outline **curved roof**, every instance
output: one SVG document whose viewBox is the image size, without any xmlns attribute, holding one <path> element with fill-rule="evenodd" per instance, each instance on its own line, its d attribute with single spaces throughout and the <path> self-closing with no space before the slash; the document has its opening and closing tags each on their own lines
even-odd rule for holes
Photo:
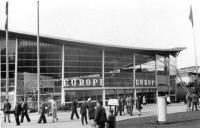
<svg viewBox="0 0 200 128">
<path fill-rule="evenodd" d="M 117 50 L 135 51 L 136 52 L 142 53 L 147 52 L 150 54 L 154 53 L 161 54 L 171 54 L 175 56 L 178 53 L 183 50 L 187 48 L 186 47 L 182 47 L 168 48 L 164 49 L 154 48 L 148 48 L 136 47 L 132 47 L 116 45 L 107 44 L 92 42 L 88 41 L 84 41 L 72 39 L 64 38 L 54 37 L 52 36 L 40 35 L 40 41 L 45 41 L 53 43 L 59 43 L 68 45 L 73 46 L 89 47 L 101 49 Z M 12 38 L 19 38 L 26 39 L 35 40 L 37 39 L 37 35 L 35 34 L 20 32 L 9 31 L 9 37 Z M 4 30 L 0 30 L 0 35 L 1 35 L 5 36 L 5 32 Z"/>
</svg>

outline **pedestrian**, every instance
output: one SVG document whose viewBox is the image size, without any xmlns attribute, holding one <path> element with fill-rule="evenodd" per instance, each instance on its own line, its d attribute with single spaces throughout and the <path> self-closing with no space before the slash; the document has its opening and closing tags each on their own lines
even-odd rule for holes
<svg viewBox="0 0 200 128">
<path fill-rule="evenodd" d="M 42 102 L 40 108 L 40 116 L 38 122 L 39 123 L 41 123 L 43 120 L 43 123 L 47 123 L 45 115 L 46 103 L 47 105 L 46 100 L 45 100 L 43 101 Z"/>
<path fill-rule="evenodd" d="M 52 99 L 51 99 L 47 101 L 45 105 L 47 109 L 45 109 L 45 113 L 47 113 L 47 116 L 51 116 L 52 115 L 51 111 L 52 113 L 52 108 L 51 108 L 52 106 L 51 102 L 52 104 Z"/>
<path fill-rule="evenodd" d="M 192 97 L 189 91 L 186 95 L 185 100 L 186 100 L 187 108 L 186 110 L 188 111 L 192 109 L 189 108 L 191 107 L 191 103 Z"/>
<path fill-rule="evenodd" d="M 90 121 L 90 125 L 93 125 L 94 121 L 95 108 L 93 103 L 91 102 L 91 98 L 89 98 L 88 101 L 87 105 L 88 113 L 88 117 Z"/>
<path fill-rule="evenodd" d="M 87 119 L 87 112 L 86 108 L 87 110 L 87 105 L 85 99 L 82 104 L 80 109 L 81 119 L 82 125 L 84 125 L 84 120 L 85 118 L 85 123 L 88 124 Z"/>
<path fill-rule="evenodd" d="M 107 121 L 107 128 L 116 128 L 116 118 L 114 114 L 113 115 L 113 111 L 111 108 L 109 111 L 109 115 Z"/>
<path fill-rule="evenodd" d="M 197 104 L 198 106 L 198 96 L 194 93 L 196 92 L 193 92 L 192 97 L 192 110 L 193 112 L 195 106 L 195 110 L 198 111 Z"/>
<path fill-rule="evenodd" d="M 103 106 L 103 102 L 102 101 L 98 101 L 97 104 L 97 108 L 96 108 L 94 121 L 98 127 L 99 128 L 105 128 L 105 122 L 107 122 L 107 118 L 106 114 L 105 109 Z"/>
<path fill-rule="evenodd" d="M 73 120 L 73 115 L 75 114 L 79 120 L 79 116 L 77 112 L 78 103 L 76 99 L 73 99 L 72 103 L 72 107 L 71 120 Z"/>
<path fill-rule="evenodd" d="M 120 116 L 122 116 L 122 101 L 120 95 L 118 98 L 118 103 L 119 105 L 117 107 L 117 116 L 119 112 Z"/>
<path fill-rule="evenodd" d="M 24 115 L 29 123 L 30 121 L 30 119 L 28 113 L 28 106 L 27 101 L 25 101 L 23 100 L 22 106 L 22 110 L 21 123 L 23 123 Z"/>
<path fill-rule="evenodd" d="M 130 115 L 133 116 L 133 112 L 134 104 L 134 99 L 131 95 L 130 97 L 130 105 L 131 103 L 130 111 Z"/>
<path fill-rule="evenodd" d="M 57 105 L 55 100 L 53 99 L 52 98 L 51 104 L 52 118 L 52 123 L 54 123 L 55 122 L 55 118 L 57 122 L 58 119 L 57 116 Z"/>
<path fill-rule="evenodd" d="M 145 105 L 146 105 L 146 99 L 145 94 L 142 98 L 142 104 Z"/>
<path fill-rule="evenodd" d="M 21 103 L 20 102 L 16 102 L 14 113 L 17 127 L 19 125 L 20 125 L 19 117 L 21 114 L 22 110 Z"/>
<path fill-rule="evenodd" d="M 6 99 L 4 105 L 3 109 L 4 115 L 4 121 L 6 124 L 6 117 L 7 117 L 9 124 L 10 122 L 10 117 L 11 105 L 9 101 L 7 100 L 9 99 Z"/>
<path fill-rule="evenodd" d="M 124 94 L 124 97 L 122 99 L 122 111 L 125 116 L 126 112 L 125 114 L 126 101 L 126 96 Z"/>
<path fill-rule="evenodd" d="M 138 116 L 142 115 L 141 114 L 142 105 L 141 107 L 142 101 L 141 96 L 137 96 L 136 99 L 136 109 L 137 109 L 139 113 Z"/>
<path fill-rule="evenodd" d="M 130 102 L 130 97 L 128 95 L 126 98 L 126 102 L 127 114 L 130 114 L 130 105 L 131 107 Z"/>
</svg>

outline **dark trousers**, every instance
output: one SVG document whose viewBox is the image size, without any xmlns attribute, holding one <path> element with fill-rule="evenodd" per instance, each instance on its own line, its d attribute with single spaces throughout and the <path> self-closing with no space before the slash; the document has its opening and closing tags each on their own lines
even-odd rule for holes
<svg viewBox="0 0 200 128">
<path fill-rule="evenodd" d="M 20 114 L 15 114 L 16 125 L 20 125 L 20 123 L 19 118 Z"/>
<path fill-rule="evenodd" d="M 125 105 L 122 106 L 122 111 L 125 116 Z"/>
<path fill-rule="evenodd" d="M 127 111 L 129 112 L 126 112 L 132 116 L 133 106 L 127 106 Z"/>
<path fill-rule="evenodd" d="M 117 110 L 117 116 L 118 114 L 119 112 L 121 117 L 122 115 L 122 107 L 118 107 Z"/>
<path fill-rule="evenodd" d="M 72 120 L 74 115 L 75 114 L 79 120 L 79 116 L 77 112 L 77 109 L 73 109 L 75 110 L 72 110 L 71 117 Z"/>
<path fill-rule="evenodd" d="M 82 114 L 81 117 L 82 125 L 84 125 L 84 120 L 85 118 L 85 123 L 88 124 L 87 119 L 87 115 L 86 114 Z"/>
<path fill-rule="evenodd" d="M 10 112 L 5 112 L 4 115 L 4 122 L 6 122 L 6 116 L 8 119 L 9 124 L 10 122 Z"/>
<path fill-rule="evenodd" d="M 197 112 L 198 111 L 197 104 L 197 102 L 192 102 L 192 112 L 194 110 L 194 106 Z"/>
<path fill-rule="evenodd" d="M 30 119 L 27 111 L 23 111 L 25 112 L 22 112 L 21 121 L 22 124 L 24 117 L 24 115 L 29 123 L 30 121 Z"/>
<path fill-rule="evenodd" d="M 101 122 L 97 124 L 99 127 L 100 128 L 105 128 L 105 122 Z"/>
<path fill-rule="evenodd" d="M 42 112 L 38 121 L 38 123 L 41 123 L 43 120 L 43 123 L 47 123 L 46 120 L 45 114 L 46 113 Z"/>
</svg>

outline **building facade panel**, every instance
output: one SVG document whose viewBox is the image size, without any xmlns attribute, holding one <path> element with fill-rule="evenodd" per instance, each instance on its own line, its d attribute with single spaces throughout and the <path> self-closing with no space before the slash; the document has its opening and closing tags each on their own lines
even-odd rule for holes
<svg viewBox="0 0 200 128">
<path fill-rule="evenodd" d="M 91 97 L 93 101 L 100 100 L 104 100 L 104 102 L 111 98 L 117 98 L 118 96 L 139 95 L 146 96 L 148 102 L 155 102 L 157 90 L 159 95 L 170 95 L 175 93 L 175 81 L 174 81 L 176 73 L 176 56 L 172 56 L 169 52 L 165 51 L 143 50 L 138 51 L 133 49 L 119 48 L 104 46 L 94 47 L 87 44 L 87 46 L 83 45 L 79 42 L 73 42 L 73 46 L 68 40 L 65 44 L 64 42 L 59 40 L 42 37 L 39 47 L 40 67 L 40 78 L 39 82 L 40 90 L 38 90 L 37 77 L 37 42 L 33 35 L 25 35 L 21 36 L 16 33 L 9 37 L 8 49 L 9 67 L 9 99 L 13 102 L 16 100 L 22 100 L 26 99 L 32 109 L 37 108 L 38 103 L 38 91 L 40 91 L 40 100 L 52 98 L 54 97 L 58 103 L 58 107 L 60 108 L 62 104 L 61 103 L 69 104 L 73 98 L 77 98 L 79 102 L 81 102 Z M 6 96 L 5 90 L 6 90 L 6 47 L 5 37 L 1 36 L 0 38 L 1 54 L 0 52 L 1 60 L 1 100 L 4 100 Z"/>
</svg>

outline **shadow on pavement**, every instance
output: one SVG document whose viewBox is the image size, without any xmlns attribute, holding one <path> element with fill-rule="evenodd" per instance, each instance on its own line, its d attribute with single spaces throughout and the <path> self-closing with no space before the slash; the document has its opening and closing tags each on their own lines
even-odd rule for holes
<svg viewBox="0 0 200 128">
<path fill-rule="evenodd" d="M 172 127 L 177 128 L 200 128 L 200 112 L 194 111 L 190 111 L 188 112 L 182 112 L 178 113 L 170 114 L 167 115 L 167 122 L 164 124 L 157 124 L 157 116 L 153 116 L 145 117 L 136 118 L 120 121 L 117 122 L 117 128 L 174 128 Z"/>
</svg>

